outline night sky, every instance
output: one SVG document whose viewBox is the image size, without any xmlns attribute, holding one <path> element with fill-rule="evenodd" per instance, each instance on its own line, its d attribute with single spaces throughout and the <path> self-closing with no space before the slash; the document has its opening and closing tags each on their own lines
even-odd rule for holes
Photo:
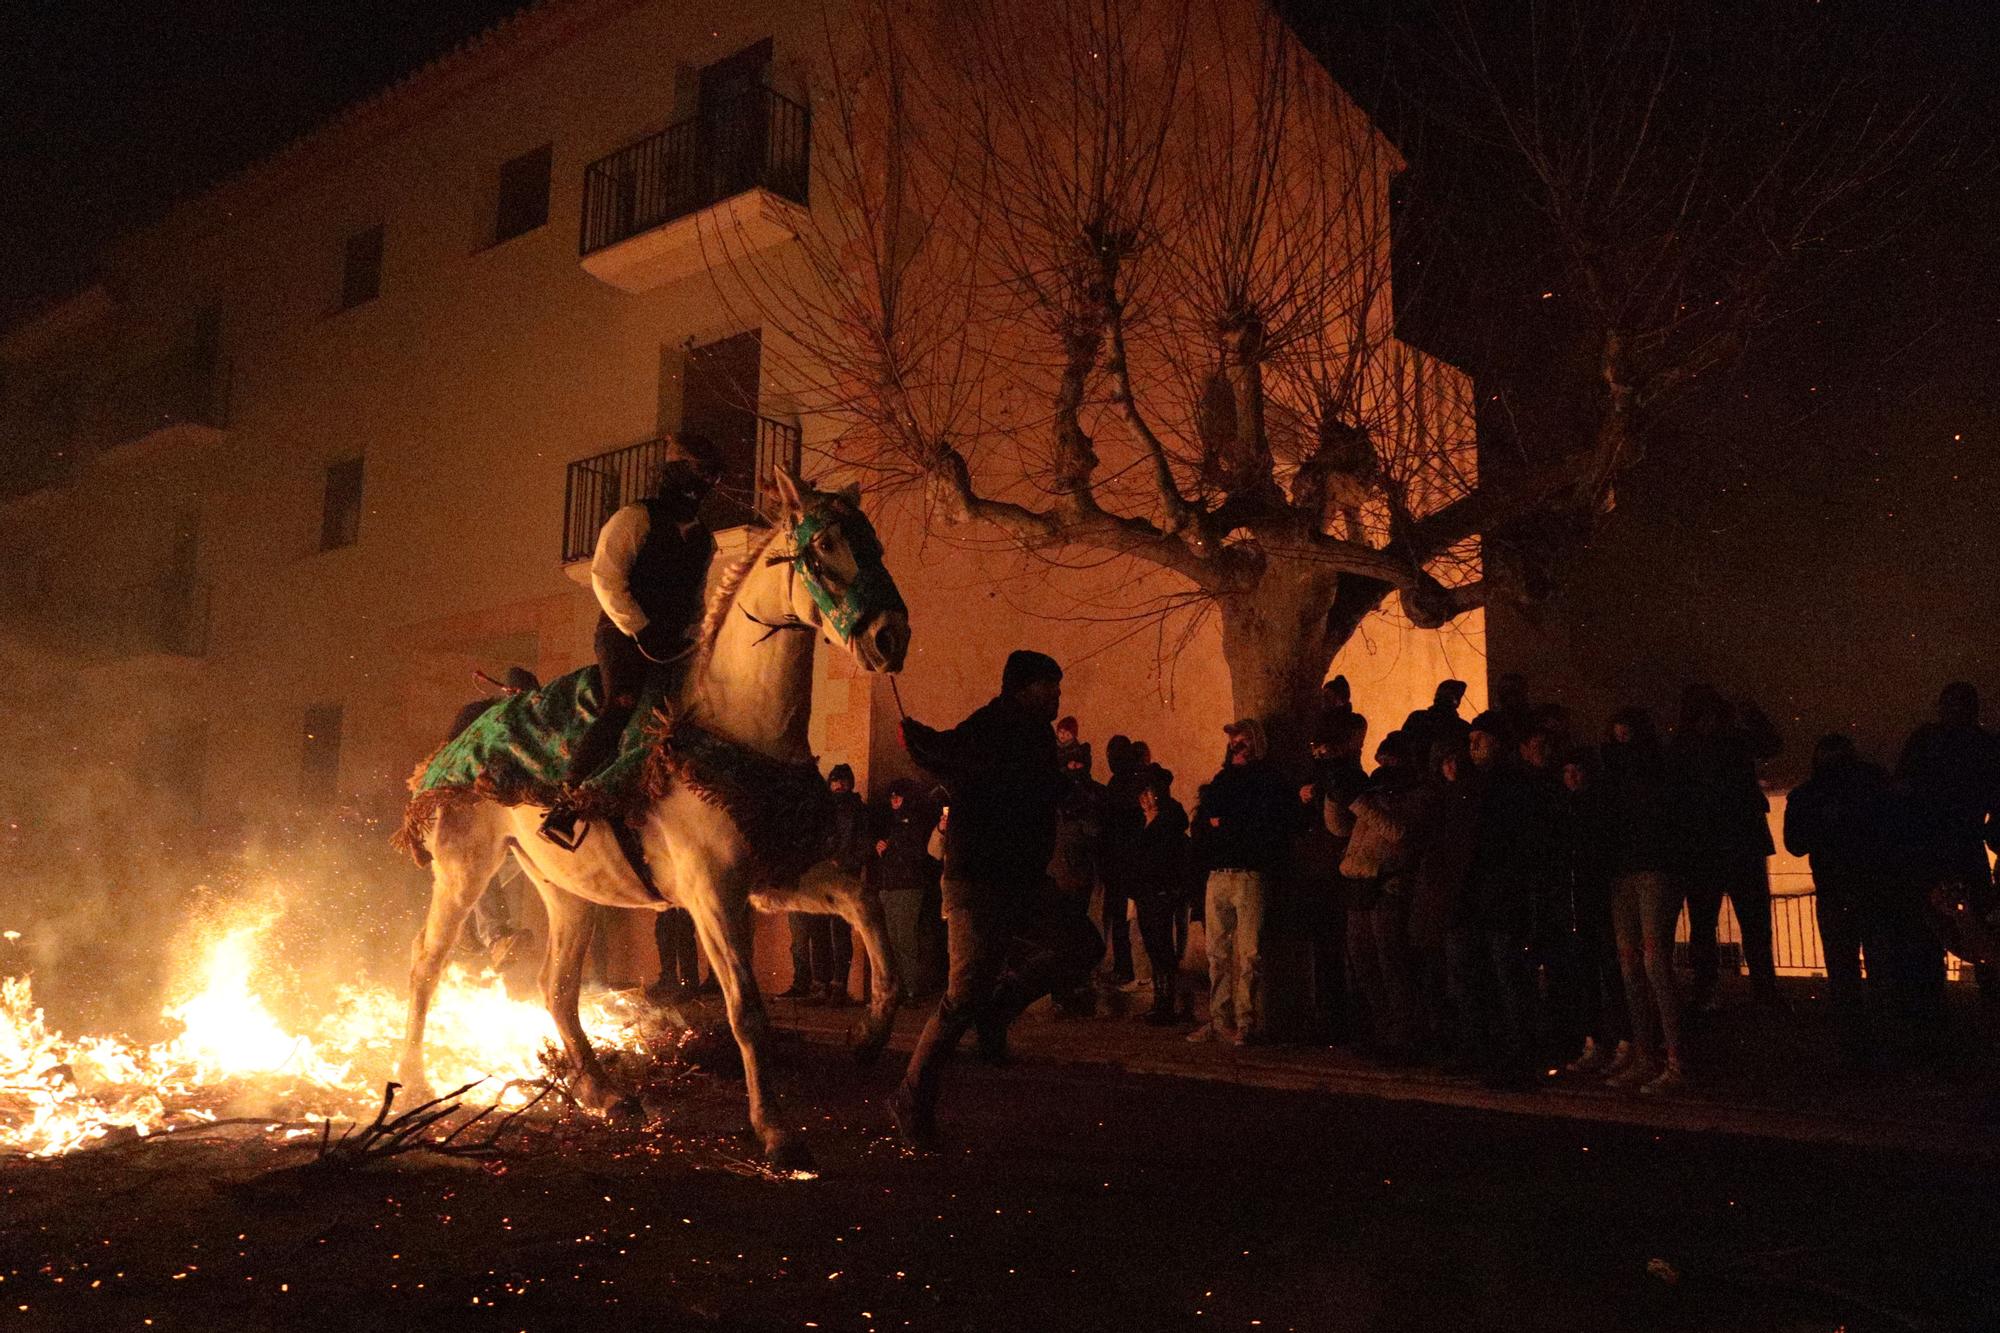
<svg viewBox="0 0 2000 1333">
<path fill-rule="evenodd" d="M 1625 699 L 1664 705 L 1686 680 L 1701 678 L 1760 699 L 1787 728 L 1795 757 L 1825 728 L 1850 727 L 1882 758 L 1949 678 L 1971 677 L 2000 704 L 2000 388 L 2000 322 L 1995 70 L 2000 59 L 1988 0 L 1847 4 L 1850 20 L 1891 50 L 1905 92 L 1946 95 L 1945 133 L 1962 147 L 1906 238 L 1849 272 L 1812 313 L 1759 344 L 1734 373 L 1741 411 L 1702 413 L 1621 485 L 1619 508 L 1568 567 L 1562 589 L 1530 616 L 1496 615 L 1495 664 L 1529 670 L 1543 693 L 1571 701 L 1588 727 Z M 305 133 L 340 107 L 398 78 L 518 8 L 501 0 L 360 0 L 342 5 L 87 1 L 4 6 L 0 27 L 0 322 L 80 282 L 99 243 Z M 1413 22 L 1409 6 L 1374 0 L 1329 5 L 1287 4 L 1314 43 L 1350 42 L 1332 63 L 1353 63 L 1372 22 Z M 1504 268 L 1505 257 L 1472 255 L 1467 262 Z"/>
</svg>

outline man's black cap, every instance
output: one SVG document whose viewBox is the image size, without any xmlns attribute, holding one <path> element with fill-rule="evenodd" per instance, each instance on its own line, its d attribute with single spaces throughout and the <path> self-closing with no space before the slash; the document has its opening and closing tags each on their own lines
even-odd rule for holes
<svg viewBox="0 0 2000 1333">
<path fill-rule="evenodd" d="M 1045 654 L 1030 650 L 1016 650 L 1010 654 L 1003 670 L 1002 693 L 1011 693 L 1017 689 L 1043 681 L 1062 681 L 1063 673 L 1056 660 Z"/>
</svg>

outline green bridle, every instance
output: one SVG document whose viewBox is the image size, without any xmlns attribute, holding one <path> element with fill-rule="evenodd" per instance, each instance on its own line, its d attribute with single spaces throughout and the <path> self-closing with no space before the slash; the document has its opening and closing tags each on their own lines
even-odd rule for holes
<svg viewBox="0 0 2000 1333">
<path fill-rule="evenodd" d="M 884 563 L 884 550 L 867 518 L 853 505 L 833 500 L 816 506 L 805 513 L 792 532 L 794 552 L 791 558 L 796 571 L 825 620 L 845 644 L 854 632 L 877 614 L 907 609 Z M 857 562 L 857 574 L 839 596 L 835 596 L 813 556 L 812 541 L 827 527 L 840 527 Z"/>
</svg>

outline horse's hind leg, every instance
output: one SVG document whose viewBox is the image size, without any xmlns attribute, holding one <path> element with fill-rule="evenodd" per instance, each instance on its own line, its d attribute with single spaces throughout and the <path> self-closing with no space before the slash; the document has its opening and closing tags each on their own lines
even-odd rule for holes
<svg viewBox="0 0 2000 1333">
<path fill-rule="evenodd" d="M 441 812 L 431 843 L 433 879 L 432 897 L 424 925 L 413 944 L 406 1035 L 396 1076 L 412 1096 L 429 1093 L 422 1051 L 428 1011 L 445 962 L 466 918 L 506 856 L 506 842 L 474 808 L 454 805 Z"/>
<path fill-rule="evenodd" d="M 559 889 L 530 867 L 528 872 L 540 891 L 548 917 L 549 939 L 539 978 L 543 998 L 574 1067 L 572 1090 L 580 1106 L 618 1120 L 638 1117 L 639 1104 L 615 1084 L 599 1060 L 580 1021 L 579 1008 L 582 969 L 596 923 L 593 904 Z"/>
<path fill-rule="evenodd" d="M 810 1155 L 798 1134 L 783 1123 L 783 1113 L 774 1089 L 767 1084 L 764 1060 L 767 1053 L 768 1020 L 752 970 L 752 913 L 746 897 L 740 894 L 724 899 L 720 887 L 712 883 L 696 887 L 683 878 L 686 901 L 723 991 L 727 1011 L 742 1057 L 752 1126 L 763 1146 L 767 1161 L 780 1170 L 802 1169 L 810 1165 Z"/>
<path fill-rule="evenodd" d="M 866 888 L 857 877 L 851 877 L 832 895 L 835 906 L 866 948 L 871 968 L 871 991 L 869 1012 L 853 1042 L 853 1054 L 864 1065 L 877 1058 L 889 1039 L 900 998 L 902 983 L 888 939 L 885 913 L 879 893 Z"/>
</svg>

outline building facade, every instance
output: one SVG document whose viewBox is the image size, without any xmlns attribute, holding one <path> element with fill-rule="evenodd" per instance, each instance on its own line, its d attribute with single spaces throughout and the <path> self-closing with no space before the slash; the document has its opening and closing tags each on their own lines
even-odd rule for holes
<svg viewBox="0 0 2000 1333">
<path fill-rule="evenodd" d="M 775 371 L 702 230 L 726 225 L 740 246 L 783 247 L 796 210 L 815 207 L 809 67 L 823 40 L 818 8 L 772 1 L 550 0 L 125 240 L 104 257 L 102 282 L 0 335 L 8 469 L 0 509 L 9 677 L 24 699 L 52 686 L 73 703 L 23 751 L 59 770 L 81 753 L 127 755 L 165 806 L 211 825 L 255 823 L 342 805 L 384 816 L 399 806 L 406 777 L 486 673 L 524 664 L 545 679 L 588 662 L 596 607 L 580 574 L 598 523 L 636 488 L 667 434 L 696 427 L 722 444 L 733 470 L 716 522 L 751 520 L 770 464 L 797 460 L 813 478 L 825 425 Z M 1218 759 L 1231 696 L 1212 625 L 1185 641 L 1046 614 L 1047 570 L 980 534 L 928 534 L 912 508 L 874 504 L 915 631 L 901 695 L 914 714 L 949 722 L 992 694 L 1007 650 L 1034 645 L 1070 665 L 1066 704 L 1097 743 L 1116 731 L 1147 739 L 1191 794 Z M 1379 733 L 1452 675 L 1485 692 L 1480 617 L 1426 634 L 1382 616 L 1338 661 Z M 873 789 L 901 770 L 887 683 L 854 676 L 843 655 L 822 652 L 812 736 L 823 763 L 850 762 Z M 739 525 L 722 536 L 725 553 L 749 538 Z"/>
</svg>

